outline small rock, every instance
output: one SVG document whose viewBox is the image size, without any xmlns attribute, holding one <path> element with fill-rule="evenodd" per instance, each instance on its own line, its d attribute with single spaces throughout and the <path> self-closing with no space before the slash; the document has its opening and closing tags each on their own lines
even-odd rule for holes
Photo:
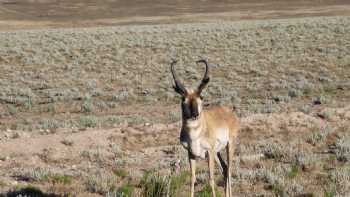
<svg viewBox="0 0 350 197">
<path fill-rule="evenodd" d="M 72 131 L 71 129 L 72 133 L 78 133 L 79 131 L 79 129 L 75 127 L 72 127 Z"/>
</svg>

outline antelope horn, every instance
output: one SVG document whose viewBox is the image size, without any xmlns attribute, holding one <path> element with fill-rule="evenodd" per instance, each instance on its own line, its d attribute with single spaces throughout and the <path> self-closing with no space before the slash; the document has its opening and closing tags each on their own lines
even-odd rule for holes
<svg viewBox="0 0 350 197">
<path fill-rule="evenodd" d="M 179 81 L 174 69 L 174 65 L 177 63 L 177 60 L 172 60 L 171 65 L 171 71 L 174 81 L 175 85 L 173 87 L 176 92 L 182 95 L 185 95 L 187 92 L 182 83 Z"/>
<path fill-rule="evenodd" d="M 198 92 L 201 93 L 202 91 L 206 86 L 210 80 L 210 77 L 208 76 L 209 72 L 209 68 L 208 63 L 206 60 L 202 59 L 200 60 L 199 60 L 195 63 L 199 64 L 197 63 L 204 63 L 205 65 L 205 71 L 203 79 L 201 81 L 200 85 L 198 87 Z"/>
</svg>

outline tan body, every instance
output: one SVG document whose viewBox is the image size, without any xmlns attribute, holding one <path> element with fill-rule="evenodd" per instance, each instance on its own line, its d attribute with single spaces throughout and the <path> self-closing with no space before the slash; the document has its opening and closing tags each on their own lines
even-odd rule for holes
<svg viewBox="0 0 350 197">
<path fill-rule="evenodd" d="M 180 142 L 188 151 L 191 173 L 191 197 L 194 197 L 194 187 L 196 179 L 196 159 L 201 158 L 203 159 L 208 158 L 210 184 L 211 186 L 213 196 L 215 197 L 214 166 L 214 160 L 218 163 L 221 171 L 225 178 L 226 197 L 231 197 L 231 168 L 236 139 L 238 135 L 239 123 L 237 116 L 228 108 L 220 106 L 214 106 L 207 109 L 203 109 L 203 99 L 201 95 L 202 91 L 206 87 L 210 80 L 209 74 L 209 67 L 206 60 L 200 60 L 196 63 L 205 63 L 205 74 L 198 88 L 194 89 L 187 89 L 179 80 L 174 70 L 175 60 L 171 64 L 171 70 L 174 80 L 174 91 L 181 95 L 182 123 L 180 138 Z M 220 151 L 226 147 L 227 157 L 227 165 L 220 155 Z"/>
<path fill-rule="evenodd" d="M 195 170 L 196 160 L 198 158 L 205 159 L 208 155 L 210 176 L 210 184 L 212 187 L 214 196 L 215 196 L 214 185 L 214 159 L 218 164 L 223 174 L 225 170 L 230 174 L 236 139 L 238 134 L 239 124 L 237 116 L 227 107 L 219 106 L 215 106 L 203 110 L 198 120 L 191 121 L 193 120 L 183 122 L 180 137 L 180 142 L 189 152 L 192 175 L 191 186 L 191 196 L 194 197 Z M 225 148 L 227 149 L 227 163 L 226 170 L 225 168 L 218 157 L 220 151 Z M 226 196 L 232 196 L 231 187 L 231 178 L 227 175 L 226 192 Z"/>
<path fill-rule="evenodd" d="M 208 109 L 204 109 L 199 119 L 192 121 L 186 121 L 182 126 L 181 132 L 180 139 L 181 144 L 195 156 L 204 159 L 207 151 L 212 149 L 216 152 L 221 151 L 230 141 L 235 140 L 238 133 L 238 120 L 235 114 L 225 107 L 221 106 L 216 106 Z"/>
</svg>

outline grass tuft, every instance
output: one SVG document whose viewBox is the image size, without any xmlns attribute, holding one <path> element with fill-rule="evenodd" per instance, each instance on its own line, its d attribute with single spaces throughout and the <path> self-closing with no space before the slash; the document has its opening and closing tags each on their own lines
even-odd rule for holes
<svg viewBox="0 0 350 197">
<path fill-rule="evenodd" d="M 132 185 L 127 184 L 125 185 L 124 185 L 118 188 L 117 192 L 117 196 L 122 197 L 132 197 L 135 189 Z"/>
<path fill-rule="evenodd" d="M 55 175 L 51 175 L 50 180 L 51 178 L 53 182 L 56 183 L 60 183 L 66 185 L 68 185 L 72 183 L 73 177 L 68 175 L 54 174 Z"/>
<path fill-rule="evenodd" d="M 117 169 L 112 172 L 117 176 L 122 178 L 126 178 L 128 176 L 128 172 L 124 169 Z"/>
<path fill-rule="evenodd" d="M 180 192 L 180 188 L 182 188 L 186 182 L 187 178 L 189 177 L 189 173 L 185 171 L 179 173 L 172 176 L 161 176 L 160 174 L 150 171 L 152 172 L 145 172 L 145 173 L 140 182 L 140 186 L 142 191 L 142 196 L 146 197 L 150 196 L 154 197 L 171 196 L 178 196 Z"/>
<path fill-rule="evenodd" d="M 287 174 L 289 178 L 295 178 L 297 175 L 299 171 L 299 166 L 297 164 L 293 164 L 291 167 L 291 168 L 288 173 L 289 174 Z"/>
<path fill-rule="evenodd" d="M 212 197 L 213 193 L 212 195 L 212 190 L 210 185 L 209 184 L 205 184 L 201 191 L 199 191 L 197 195 L 200 197 Z M 217 187 L 215 188 L 216 190 L 215 192 L 217 197 L 221 197 L 220 193 L 218 192 Z"/>
</svg>

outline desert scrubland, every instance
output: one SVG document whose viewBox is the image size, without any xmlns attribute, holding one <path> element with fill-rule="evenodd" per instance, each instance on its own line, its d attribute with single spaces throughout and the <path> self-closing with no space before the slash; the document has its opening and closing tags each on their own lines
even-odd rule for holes
<svg viewBox="0 0 350 197">
<path fill-rule="evenodd" d="M 180 114 L 180 99 L 173 90 L 170 69 L 171 59 L 179 59 L 178 74 L 188 87 L 197 85 L 205 69 L 194 62 L 202 57 L 209 60 L 211 80 L 203 95 L 207 105 L 221 104 L 230 106 L 240 117 L 242 126 L 240 132 L 233 173 L 233 192 L 238 196 L 350 196 L 350 17 L 338 16 L 334 17 L 313 17 L 267 20 L 256 20 L 229 22 L 151 25 L 135 25 L 108 27 L 43 29 L 0 32 L 0 188 L 1 196 L 32 192 L 37 195 L 97 196 L 102 195 L 156 196 L 154 192 L 164 192 L 174 196 L 186 196 L 189 190 L 188 162 L 186 153 L 179 144 Z M 207 183 L 208 176 L 206 162 L 200 164 L 198 177 L 197 196 L 205 196 L 209 193 Z M 222 177 L 218 170 L 216 176 L 218 185 L 223 185 Z"/>
</svg>

